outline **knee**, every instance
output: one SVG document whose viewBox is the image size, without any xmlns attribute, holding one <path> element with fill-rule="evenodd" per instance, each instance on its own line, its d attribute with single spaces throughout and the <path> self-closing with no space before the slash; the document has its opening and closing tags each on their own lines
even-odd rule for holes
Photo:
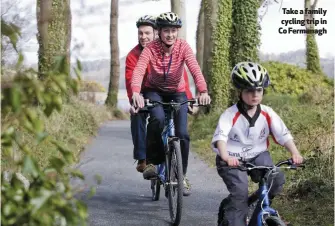
<svg viewBox="0 0 335 226">
<path fill-rule="evenodd" d="M 283 188 L 283 186 L 285 183 L 285 176 L 283 172 L 279 171 L 276 175 L 275 174 L 273 180 L 274 178 L 272 189 L 271 187 L 271 191 L 270 191 L 272 196 L 275 196 L 281 192 Z"/>
<path fill-rule="evenodd" d="M 248 187 L 244 187 L 240 186 L 242 187 L 237 187 L 233 190 L 236 190 L 232 193 L 231 194 L 231 198 L 233 205 L 236 209 L 243 209 L 247 206 L 248 200 Z"/>
</svg>

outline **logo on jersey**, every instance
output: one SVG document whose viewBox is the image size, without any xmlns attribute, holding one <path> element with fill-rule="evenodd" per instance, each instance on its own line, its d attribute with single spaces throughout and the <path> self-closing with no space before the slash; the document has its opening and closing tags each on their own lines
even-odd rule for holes
<svg viewBox="0 0 335 226">
<path fill-rule="evenodd" d="M 259 139 L 261 140 L 262 139 L 265 137 L 265 128 L 263 128 L 260 133 Z"/>
<path fill-rule="evenodd" d="M 241 142 L 240 141 L 237 134 L 233 134 L 235 135 L 232 137 L 230 137 L 230 140 L 237 142 Z"/>
<path fill-rule="evenodd" d="M 250 151 L 252 148 L 253 150 L 253 146 L 245 146 L 247 147 L 243 147 L 242 150 L 243 153 Z"/>
<path fill-rule="evenodd" d="M 214 137 L 219 136 L 226 136 L 223 134 L 223 130 L 220 130 L 214 134 Z"/>
</svg>

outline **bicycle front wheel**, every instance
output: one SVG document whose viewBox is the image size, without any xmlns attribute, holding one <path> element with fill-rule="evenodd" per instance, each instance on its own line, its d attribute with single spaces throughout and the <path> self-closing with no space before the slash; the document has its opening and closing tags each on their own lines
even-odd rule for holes
<svg viewBox="0 0 335 226">
<path fill-rule="evenodd" d="M 265 221 L 265 225 L 263 222 L 263 226 L 286 226 L 286 225 L 279 217 L 275 216 L 269 216 L 267 217 L 266 217 L 264 221 Z"/>
<path fill-rule="evenodd" d="M 183 191 L 183 180 L 182 161 L 180 143 L 179 141 L 174 140 L 169 143 L 170 147 L 169 158 L 170 156 L 169 163 L 169 168 L 168 188 L 167 186 L 168 191 L 169 209 L 172 222 L 175 226 L 179 225 L 181 220 L 182 211 Z"/>
</svg>

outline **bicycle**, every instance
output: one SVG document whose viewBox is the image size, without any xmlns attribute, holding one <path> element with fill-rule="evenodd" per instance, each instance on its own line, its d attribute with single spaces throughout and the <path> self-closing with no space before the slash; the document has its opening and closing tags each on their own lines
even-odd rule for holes
<svg viewBox="0 0 335 226">
<path fill-rule="evenodd" d="M 146 112 L 157 105 L 162 105 L 165 113 L 165 119 L 164 128 L 161 135 L 164 147 L 165 158 L 165 162 L 158 165 L 156 165 L 157 172 L 157 176 L 151 179 L 152 201 L 159 201 L 161 184 L 165 190 L 165 195 L 168 199 L 170 216 L 173 225 L 179 225 L 181 220 L 182 211 L 183 191 L 184 186 L 183 183 L 183 173 L 181 151 L 179 138 L 175 136 L 174 120 L 175 114 L 183 104 L 189 103 L 193 106 L 204 106 L 199 104 L 197 99 L 189 100 L 179 103 L 173 101 L 166 103 L 159 101 L 151 101 L 146 98 L 144 107 L 139 112 Z M 172 199 L 176 194 L 176 202 Z"/>
<path fill-rule="evenodd" d="M 287 226 L 282 220 L 279 215 L 277 210 L 270 207 L 270 203 L 268 193 L 271 188 L 272 183 L 268 189 L 267 182 L 270 174 L 276 173 L 276 168 L 295 169 L 299 167 L 305 168 L 304 164 L 298 165 L 293 164 L 292 158 L 287 160 L 278 162 L 275 166 L 257 166 L 252 164 L 245 161 L 240 161 L 242 165 L 235 167 L 231 167 L 227 166 L 227 168 L 234 169 L 238 169 L 244 171 L 250 172 L 256 169 L 261 171 L 261 178 L 259 182 L 259 186 L 258 190 L 251 194 L 248 198 L 248 202 L 249 212 L 246 224 L 247 226 L 249 223 L 250 217 L 253 211 L 252 210 L 250 214 L 250 209 L 255 207 L 256 205 L 260 205 L 261 209 L 257 216 L 257 226 Z M 218 226 L 228 226 L 228 222 L 225 218 L 225 207 L 229 201 L 229 195 L 227 198 L 223 199 L 221 203 L 219 208 L 218 219 Z M 283 165 L 289 165 L 286 167 L 280 167 Z"/>
</svg>

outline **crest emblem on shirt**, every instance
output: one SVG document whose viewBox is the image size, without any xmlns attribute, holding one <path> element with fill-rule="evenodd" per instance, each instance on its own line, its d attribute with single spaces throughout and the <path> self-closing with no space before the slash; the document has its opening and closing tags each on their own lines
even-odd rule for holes
<svg viewBox="0 0 335 226">
<path fill-rule="evenodd" d="M 262 139 L 265 137 L 265 128 L 263 128 L 260 133 L 259 139 L 261 140 Z"/>
</svg>

